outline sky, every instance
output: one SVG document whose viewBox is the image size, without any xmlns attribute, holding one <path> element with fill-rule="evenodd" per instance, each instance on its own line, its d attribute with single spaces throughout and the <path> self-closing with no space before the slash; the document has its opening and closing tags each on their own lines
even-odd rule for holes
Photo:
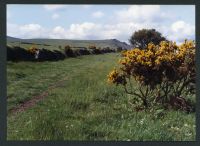
<svg viewBox="0 0 200 146">
<path fill-rule="evenodd" d="M 7 35 L 10 36 L 20 38 L 44 38 L 67 39 L 91 40 L 108 39 L 117 39 L 128 43 L 130 36 L 136 31 L 144 28 L 149 29 L 153 28 L 160 32 L 169 40 L 175 41 L 179 43 L 187 39 L 195 39 L 195 5 L 51 5 L 53 4 L 45 5 L 41 5 L 37 4 L 33 5 L 27 4 L 9 4 L 7 7 Z"/>
</svg>

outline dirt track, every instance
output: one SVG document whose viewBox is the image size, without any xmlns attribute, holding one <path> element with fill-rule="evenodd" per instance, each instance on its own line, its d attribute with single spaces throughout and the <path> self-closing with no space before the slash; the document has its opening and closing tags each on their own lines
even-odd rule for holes
<svg viewBox="0 0 200 146">
<path fill-rule="evenodd" d="M 36 106 L 36 103 L 40 101 L 49 95 L 49 91 L 59 87 L 63 86 L 65 82 L 68 79 L 66 78 L 65 78 L 61 80 L 56 82 L 56 83 L 48 87 L 46 91 L 43 92 L 36 96 L 35 96 L 31 99 L 22 103 L 16 107 L 10 110 L 10 113 L 13 114 L 20 112 L 22 112 L 34 106 L 35 104 Z"/>
</svg>

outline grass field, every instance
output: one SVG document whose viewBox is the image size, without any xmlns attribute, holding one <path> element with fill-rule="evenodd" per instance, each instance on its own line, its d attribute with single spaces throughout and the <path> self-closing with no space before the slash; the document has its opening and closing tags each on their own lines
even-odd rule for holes
<svg viewBox="0 0 200 146">
<path fill-rule="evenodd" d="M 120 86 L 116 86 L 108 85 L 106 81 L 108 72 L 112 69 L 119 58 L 119 54 L 115 53 L 100 55 L 88 55 L 75 58 L 69 58 L 62 61 L 52 62 L 21 62 L 17 63 L 7 62 L 7 77 L 8 111 L 7 132 L 8 140 L 101 140 L 144 141 L 194 141 L 196 134 L 195 113 L 188 114 L 180 111 L 165 111 L 152 113 L 148 111 L 135 112 L 128 101 L 132 98 L 126 94 Z M 40 94 L 45 91 L 49 94 L 36 104 L 23 112 L 13 113 L 10 110 Z M 47 87 L 54 85 L 62 80 L 60 85 L 50 89 Z"/>
<path fill-rule="evenodd" d="M 59 49 L 58 45 L 53 44 L 51 45 L 46 46 L 45 44 L 26 44 L 19 42 L 8 42 L 7 44 L 10 46 L 19 46 L 25 49 L 28 49 L 32 46 L 34 46 L 41 49 L 44 48 L 52 51 L 55 50 L 61 51 L 61 49 Z"/>
<path fill-rule="evenodd" d="M 114 49 L 120 47 L 124 49 L 128 49 L 131 48 L 130 45 L 127 44 L 116 39 L 97 40 L 74 40 L 56 39 L 21 39 L 9 37 L 7 37 L 7 45 L 14 46 L 19 46 L 26 49 L 30 48 L 30 46 L 34 46 L 41 49 L 44 48 L 48 50 L 56 50 L 61 51 L 67 45 L 68 45 L 73 49 L 77 49 L 77 47 L 86 48 L 87 48 L 90 46 L 94 46 L 94 45 L 98 48 L 104 48 L 108 47 Z M 58 47 L 61 46 L 61 48 Z"/>
</svg>

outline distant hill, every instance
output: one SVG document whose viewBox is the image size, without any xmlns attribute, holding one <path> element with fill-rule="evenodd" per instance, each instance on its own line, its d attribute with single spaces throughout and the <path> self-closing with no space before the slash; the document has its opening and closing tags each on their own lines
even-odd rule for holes
<svg viewBox="0 0 200 146">
<path fill-rule="evenodd" d="M 19 41 L 21 39 L 18 38 L 7 36 L 7 41 Z"/>
<path fill-rule="evenodd" d="M 124 42 L 122 42 L 116 39 L 112 39 L 98 40 L 77 40 L 59 39 L 45 39 L 41 38 L 35 39 L 24 39 L 16 38 L 8 36 L 7 37 L 7 44 L 10 45 L 16 45 L 20 43 L 21 44 L 26 44 L 25 47 L 29 44 L 43 45 L 44 48 L 45 46 L 50 49 L 54 48 L 58 48 L 59 45 L 64 47 L 66 45 L 70 45 L 72 47 L 87 47 L 91 45 L 95 45 L 97 48 L 99 47 L 103 48 L 108 47 L 115 49 L 119 47 L 121 47 L 123 49 L 130 49 L 131 47 L 131 46 Z"/>
</svg>

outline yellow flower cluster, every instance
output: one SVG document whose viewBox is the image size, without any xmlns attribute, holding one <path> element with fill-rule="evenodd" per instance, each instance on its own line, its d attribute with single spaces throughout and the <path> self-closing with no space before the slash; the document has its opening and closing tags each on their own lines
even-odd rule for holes
<svg viewBox="0 0 200 146">
<path fill-rule="evenodd" d="M 112 83 L 116 85 L 122 85 L 126 93 L 134 95 L 136 98 L 141 99 L 145 107 L 149 106 L 154 105 L 149 102 L 154 101 L 160 97 L 167 97 L 165 99 L 170 99 L 171 96 L 176 97 L 180 95 L 184 94 L 189 91 L 189 92 L 193 93 L 194 91 L 191 92 L 190 85 L 190 81 L 194 82 L 195 77 L 196 73 L 195 66 L 195 45 L 193 41 L 186 41 L 180 45 L 176 45 L 176 43 L 172 42 L 162 41 L 159 45 L 155 45 L 151 43 L 147 45 L 145 49 L 141 50 L 137 48 L 130 50 L 122 52 L 122 57 L 119 61 L 120 66 L 118 70 L 115 69 L 109 73 L 108 78 L 108 82 Z M 162 105 L 169 104 L 168 100 L 162 100 Z M 136 86 L 132 86 L 133 78 L 136 82 Z M 181 84 L 182 85 L 177 88 L 177 84 Z M 142 90 L 146 88 L 146 91 Z M 151 100 L 146 100 L 148 98 Z"/>
<path fill-rule="evenodd" d="M 149 82 L 151 80 L 157 80 L 158 82 L 162 79 L 163 75 L 163 71 L 169 70 L 169 68 L 174 71 L 176 72 L 177 68 L 178 68 L 186 63 L 186 60 L 191 60 L 191 62 L 194 62 L 195 46 L 194 41 L 186 41 L 180 45 L 176 45 L 176 43 L 174 42 L 162 41 L 159 45 L 155 45 L 152 43 L 147 44 L 147 48 L 142 50 L 137 48 L 131 50 L 125 51 L 122 52 L 122 59 L 119 60 L 119 64 L 123 65 L 120 69 L 123 75 L 134 76 L 136 80 Z M 109 82 L 114 83 L 119 83 L 124 78 L 120 78 L 121 74 L 115 69 L 109 74 L 108 78 Z M 168 77 L 172 79 L 172 78 L 168 73 Z"/>
<path fill-rule="evenodd" d="M 151 59 L 153 56 L 154 55 L 153 50 L 149 49 L 150 50 L 141 50 L 137 48 L 136 49 L 130 50 L 123 53 L 124 58 L 120 59 L 119 63 L 123 65 L 132 65 L 136 64 L 135 65 L 139 63 L 142 65 L 146 65 L 150 66 L 152 65 L 151 60 Z M 150 48 L 152 48 L 151 46 Z"/>
<path fill-rule="evenodd" d="M 36 46 L 31 46 L 28 50 L 31 54 L 35 54 L 36 52 L 37 50 L 38 52 L 38 48 L 34 47 Z"/>
<path fill-rule="evenodd" d="M 115 69 L 109 73 L 108 78 L 108 82 L 111 83 L 115 83 L 119 75 L 119 72 Z"/>
<path fill-rule="evenodd" d="M 108 82 L 111 83 L 116 83 L 117 85 L 120 84 L 125 85 L 126 84 L 126 80 L 124 75 L 116 70 L 115 68 L 114 70 L 109 73 L 108 78 Z"/>
<path fill-rule="evenodd" d="M 150 43 L 146 49 L 142 50 L 136 48 L 122 53 L 123 57 L 124 58 L 120 59 L 119 63 L 123 65 L 139 65 L 148 66 L 150 67 L 154 65 L 159 65 L 163 62 L 172 62 L 176 61 L 183 60 L 185 56 L 189 53 L 195 53 L 194 44 L 194 42 L 192 41 L 184 41 L 186 42 L 179 46 L 176 45 L 176 43 L 164 41 L 162 41 L 159 46 L 155 46 L 154 44 Z"/>
</svg>

